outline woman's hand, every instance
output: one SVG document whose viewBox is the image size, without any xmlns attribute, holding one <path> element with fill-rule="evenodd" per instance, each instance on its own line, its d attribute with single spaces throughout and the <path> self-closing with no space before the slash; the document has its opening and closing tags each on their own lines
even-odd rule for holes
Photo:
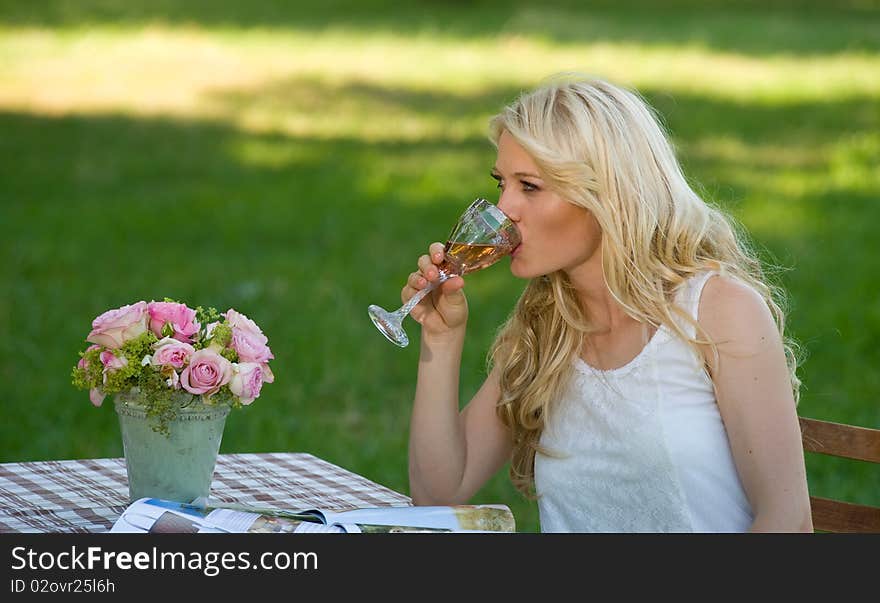
<svg viewBox="0 0 880 603">
<path fill-rule="evenodd" d="M 411 312 L 412 318 L 421 324 L 423 335 L 442 335 L 465 329 L 468 312 L 466 299 L 462 289 L 465 281 L 460 277 L 456 276 L 447 280 L 425 297 Z M 438 266 L 444 261 L 444 244 L 436 242 L 430 245 L 429 254 L 420 256 L 418 263 L 418 270 L 410 275 L 400 297 L 404 303 L 419 291 L 440 278 Z"/>
</svg>

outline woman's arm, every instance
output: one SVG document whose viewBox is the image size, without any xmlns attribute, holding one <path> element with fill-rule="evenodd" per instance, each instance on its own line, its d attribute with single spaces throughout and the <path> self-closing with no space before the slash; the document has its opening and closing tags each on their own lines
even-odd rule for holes
<svg viewBox="0 0 880 603">
<path fill-rule="evenodd" d="M 412 415 L 409 452 L 410 493 L 416 505 L 466 504 L 475 493 L 509 460 L 512 446 L 509 432 L 495 413 L 500 390 L 496 370 L 492 372 L 466 407 L 459 414 L 457 393 L 446 384 L 432 389 L 431 371 L 420 361 L 419 381 Z M 456 371 L 455 390 L 458 384 Z M 432 353 L 432 359 L 439 356 Z"/>
<path fill-rule="evenodd" d="M 719 407 L 739 475 L 755 515 L 751 531 L 796 532 L 812 532 L 811 512 L 799 423 L 782 341 L 770 311 L 759 294 L 745 284 L 727 277 L 712 277 L 706 284 L 700 302 L 699 323 L 717 347 L 717 358 L 709 345 L 702 350 L 711 371 Z"/>
<path fill-rule="evenodd" d="M 510 454 L 509 434 L 494 411 L 500 391 L 494 370 L 467 406 L 459 413 L 459 376 L 467 313 L 467 304 L 461 289 L 464 283 L 460 277 L 454 277 L 430 294 L 413 310 L 412 315 L 422 326 L 417 382 L 410 427 L 409 454 L 410 493 L 416 505 L 465 504 L 476 492 L 503 464 Z M 419 271 L 412 274 L 401 294 L 404 302 L 438 276 L 437 267 L 443 260 L 443 244 L 431 244 L 429 254 L 419 259 Z"/>
</svg>

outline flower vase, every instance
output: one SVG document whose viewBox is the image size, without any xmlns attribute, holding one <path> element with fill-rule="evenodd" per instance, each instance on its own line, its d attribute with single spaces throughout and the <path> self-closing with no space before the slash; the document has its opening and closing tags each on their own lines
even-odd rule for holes
<svg viewBox="0 0 880 603">
<path fill-rule="evenodd" d="M 157 418 L 148 416 L 144 405 L 138 403 L 137 397 L 118 395 L 114 402 L 120 425 L 129 486 L 129 503 L 145 496 L 186 503 L 207 502 L 229 406 L 224 404 L 207 405 L 189 396 L 175 398 L 176 413 L 167 423 L 167 434 L 156 430 Z"/>
</svg>

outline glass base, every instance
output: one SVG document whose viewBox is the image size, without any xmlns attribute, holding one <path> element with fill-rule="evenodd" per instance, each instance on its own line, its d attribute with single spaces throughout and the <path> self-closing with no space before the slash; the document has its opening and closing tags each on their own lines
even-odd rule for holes
<svg viewBox="0 0 880 603">
<path fill-rule="evenodd" d="M 370 305 L 368 311 L 370 318 L 379 331 L 391 342 L 400 347 L 406 347 L 409 342 L 408 337 L 404 331 L 399 321 L 399 317 L 395 314 L 391 313 L 376 305 Z"/>
</svg>

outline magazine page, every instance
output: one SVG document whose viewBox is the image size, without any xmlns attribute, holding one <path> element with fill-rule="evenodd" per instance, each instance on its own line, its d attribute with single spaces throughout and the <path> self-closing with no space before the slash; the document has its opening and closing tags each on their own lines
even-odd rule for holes
<svg viewBox="0 0 880 603">
<path fill-rule="evenodd" d="M 204 507 L 152 498 L 143 498 L 136 501 L 126 508 L 110 530 L 111 533 L 293 533 L 318 532 L 337 533 L 360 532 L 357 526 L 341 524 L 331 526 L 325 525 L 314 515 L 303 516 L 299 519 L 264 515 L 251 511 L 235 509 Z"/>
<path fill-rule="evenodd" d="M 346 533 L 456 532 L 515 532 L 514 516 L 508 507 L 500 505 L 420 506 L 363 508 L 341 511 L 310 509 L 298 511 L 268 508 L 252 508 L 239 505 L 216 505 L 207 507 L 152 498 L 142 498 L 128 506 L 111 528 L 110 532 L 147 533 L 303 533 L 307 532 Z"/>
<path fill-rule="evenodd" d="M 363 532 L 515 532 L 515 519 L 510 509 L 504 505 L 477 505 L 429 506 L 371 507 L 340 511 L 334 511 L 322 509 L 311 509 L 296 511 L 272 508 L 250 508 L 234 505 L 222 505 L 226 508 L 257 513 L 262 515 L 299 520 L 310 518 L 315 518 L 328 525 L 339 525 L 348 526 L 351 532 L 356 525 Z"/>
<path fill-rule="evenodd" d="M 511 511 L 506 505 L 455 505 L 453 506 L 420 506 L 363 508 L 337 512 L 327 511 L 320 511 L 326 524 L 358 524 L 363 531 L 380 531 L 379 526 L 403 528 L 408 527 L 442 531 L 465 532 L 515 532 L 515 520 Z"/>
</svg>

